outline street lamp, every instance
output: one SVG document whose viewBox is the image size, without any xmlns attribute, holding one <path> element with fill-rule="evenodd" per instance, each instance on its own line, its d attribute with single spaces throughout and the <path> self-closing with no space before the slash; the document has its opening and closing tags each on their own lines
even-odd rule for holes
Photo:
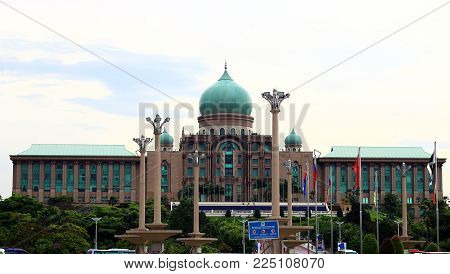
<svg viewBox="0 0 450 274">
<path fill-rule="evenodd" d="M 246 253 L 245 248 L 246 247 L 245 244 L 245 225 L 247 221 L 248 220 L 243 220 L 239 221 L 242 223 L 242 229 L 243 227 L 242 234 L 242 240 L 243 250 L 243 254 L 245 254 Z"/>
<path fill-rule="evenodd" d="M 341 221 L 337 221 L 336 224 L 338 225 L 339 233 L 339 242 L 342 242 L 341 233 L 341 225 L 345 222 Z"/>
<path fill-rule="evenodd" d="M 399 226 L 401 222 L 402 224 L 402 221 L 400 220 L 394 220 L 394 221 L 397 225 L 397 235 L 400 236 L 399 233 Z"/>
<path fill-rule="evenodd" d="M 98 239 L 97 237 L 97 233 L 98 229 L 97 231 L 98 222 L 103 218 L 97 217 L 92 217 L 94 218 L 90 218 L 95 222 L 95 248 L 96 250 L 98 246 L 97 244 L 98 240 L 96 239 Z"/>
</svg>

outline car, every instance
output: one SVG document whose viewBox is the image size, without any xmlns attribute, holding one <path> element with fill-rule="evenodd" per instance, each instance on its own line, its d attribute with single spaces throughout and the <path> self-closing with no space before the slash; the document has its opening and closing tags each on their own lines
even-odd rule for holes
<svg viewBox="0 0 450 274">
<path fill-rule="evenodd" d="M 347 250 L 342 250 L 338 251 L 338 254 L 359 254 L 355 251 L 350 249 L 345 249 Z"/>
<path fill-rule="evenodd" d="M 5 250 L 1 248 L 0 249 L 0 254 L 5 254 Z"/>
<path fill-rule="evenodd" d="M 28 254 L 28 252 L 22 249 L 18 248 L 6 248 L 5 250 L 5 254 Z"/>
</svg>

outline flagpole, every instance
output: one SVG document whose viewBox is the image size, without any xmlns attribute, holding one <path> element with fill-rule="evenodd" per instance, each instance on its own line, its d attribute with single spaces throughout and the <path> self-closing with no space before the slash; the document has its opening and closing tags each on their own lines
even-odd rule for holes
<svg viewBox="0 0 450 274">
<path fill-rule="evenodd" d="M 310 176 L 309 167 L 309 162 L 308 160 L 306 164 L 307 170 L 307 180 L 306 184 L 307 200 L 307 216 L 306 214 L 307 220 L 307 226 L 311 225 L 310 224 L 310 199 L 309 195 L 310 191 L 309 180 Z M 307 243 L 308 254 L 310 254 L 310 230 L 308 230 L 308 245 Z"/>
<path fill-rule="evenodd" d="M 318 226 L 317 209 L 318 211 L 317 202 L 317 182 L 316 178 L 313 178 L 315 191 L 314 197 L 315 205 L 315 236 L 316 250 L 316 254 L 318 254 Z M 317 168 L 316 156 L 314 154 L 314 168 Z M 315 172 L 316 172 L 317 175 L 317 169 Z"/>
<path fill-rule="evenodd" d="M 377 245 L 379 251 L 379 220 L 378 216 L 379 212 L 378 193 L 378 176 L 378 171 L 375 171 L 375 194 L 374 192 L 375 197 L 376 215 L 376 225 L 377 241 Z"/>
<path fill-rule="evenodd" d="M 362 167 L 361 162 L 361 150 L 362 149 L 358 148 L 359 162 L 359 171 L 358 169 L 359 175 L 359 207 L 360 213 L 359 211 L 360 223 L 360 254 L 363 254 L 363 246 L 362 227 L 362 186 L 361 188 L 362 182 L 361 171 Z"/>
<path fill-rule="evenodd" d="M 334 254 L 334 250 L 333 235 L 333 217 L 332 213 L 333 207 L 333 192 L 332 183 L 333 185 L 331 174 L 332 174 L 332 170 L 330 168 L 330 211 L 331 229 L 331 254 Z"/>
<path fill-rule="evenodd" d="M 435 197 L 436 203 L 436 238 L 438 250 L 438 252 L 440 251 L 439 230 L 439 189 L 438 170 L 437 154 L 436 147 L 436 140 L 434 143 L 434 152 L 435 172 L 435 177 L 434 175 L 435 183 L 435 191 L 436 199 Z"/>
</svg>

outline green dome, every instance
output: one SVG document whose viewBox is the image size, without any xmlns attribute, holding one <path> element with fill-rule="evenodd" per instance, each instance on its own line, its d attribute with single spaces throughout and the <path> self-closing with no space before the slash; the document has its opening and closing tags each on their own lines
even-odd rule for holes
<svg viewBox="0 0 450 274">
<path fill-rule="evenodd" d="M 221 113 L 233 113 L 246 115 L 250 115 L 252 111 L 252 101 L 247 91 L 235 82 L 229 75 L 225 66 L 225 71 L 218 81 L 207 89 L 201 96 L 199 106 L 201 115 Z"/>
<path fill-rule="evenodd" d="M 293 128 L 291 132 L 285 139 L 285 145 L 301 145 L 302 143 L 302 141 L 299 135 L 296 133 L 294 129 Z"/>
<path fill-rule="evenodd" d="M 165 129 L 164 130 L 160 137 L 160 144 L 164 146 L 172 146 L 174 141 L 173 137 L 170 134 L 169 135 Z"/>
</svg>

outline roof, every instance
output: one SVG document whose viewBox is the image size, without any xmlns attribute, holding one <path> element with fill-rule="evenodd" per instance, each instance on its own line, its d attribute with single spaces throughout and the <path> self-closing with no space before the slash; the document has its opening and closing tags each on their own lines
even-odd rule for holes
<svg viewBox="0 0 450 274">
<path fill-rule="evenodd" d="M 18 156 L 135 156 L 134 154 L 126 149 L 124 145 L 102 145 L 80 144 L 32 144 L 30 148 L 18 154 Z"/>
<path fill-rule="evenodd" d="M 432 155 L 426 152 L 420 147 L 361 147 L 361 158 L 380 158 L 415 159 L 428 159 Z M 321 158 L 356 158 L 358 151 L 358 146 L 333 146 L 330 153 L 329 153 Z"/>
</svg>

